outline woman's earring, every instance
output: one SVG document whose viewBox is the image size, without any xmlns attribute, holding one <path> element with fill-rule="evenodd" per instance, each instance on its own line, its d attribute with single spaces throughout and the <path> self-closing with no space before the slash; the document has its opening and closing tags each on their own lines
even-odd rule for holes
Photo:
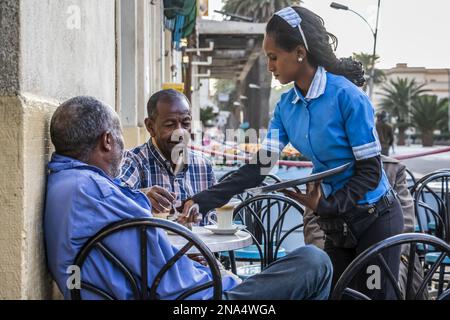
<svg viewBox="0 0 450 320">
<path fill-rule="evenodd" d="M 300 58 L 299 56 L 298 61 L 300 64 L 303 60 L 303 58 L 301 57 Z"/>
</svg>

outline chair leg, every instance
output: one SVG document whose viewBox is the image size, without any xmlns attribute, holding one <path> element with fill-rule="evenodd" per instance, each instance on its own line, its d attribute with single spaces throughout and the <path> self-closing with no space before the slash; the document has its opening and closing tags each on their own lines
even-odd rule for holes
<svg viewBox="0 0 450 320">
<path fill-rule="evenodd" d="M 235 255 L 234 251 L 229 251 L 229 256 L 231 268 L 231 271 L 235 274 L 237 274 L 236 262 Z"/>
<path fill-rule="evenodd" d="M 439 272 L 438 287 L 438 297 L 442 294 L 444 285 L 444 278 L 445 266 L 441 265 L 439 268 Z"/>
</svg>

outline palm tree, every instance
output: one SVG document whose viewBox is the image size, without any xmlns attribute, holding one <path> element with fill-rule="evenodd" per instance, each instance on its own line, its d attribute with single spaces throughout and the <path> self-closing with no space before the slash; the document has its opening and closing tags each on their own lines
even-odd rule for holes
<svg viewBox="0 0 450 320">
<path fill-rule="evenodd" d="M 364 53 L 365 52 L 361 52 L 359 53 L 353 53 L 353 59 L 354 59 L 362 63 L 365 74 L 368 78 L 371 74 L 371 72 L 374 67 L 379 60 L 381 58 L 377 55 L 375 55 L 375 60 L 373 64 L 372 58 L 372 54 Z M 377 85 L 381 84 L 385 79 L 385 74 L 382 70 L 375 68 L 374 71 L 374 84 Z M 363 85 L 363 90 L 366 91 L 367 87 L 367 82 Z"/>
<path fill-rule="evenodd" d="M 411 115 L 411 124 L 415 126 L 421 132 L 422 142 L 422 146 L 433 146 L 433 133 L 436 129 L 441 128 L 448 119 L 448 99 L 438 99 L 438 97 L 434 95 L 424 95 L 417 98 L 412 102 Z"/>
<path fill-rule="evenodd" d="M 299 5 L 302 1 L 282 0 L 227 0 L 223 7 L 223 11 L 240 15 L 253 18 L 255 22 L 267 22 L 274 13 L 279 10 L 285 7 L 295 5 Z"/>
<path fill-rule="evenodd" d="M 422 94 L 427 92 L 428 90 L 424 89 L 424 84 L 417 84 L 415 79 L 409 80 L 405 78 L 397 78 L 396 80 L 390 79 L 388 83 L 383 86 L 380 93 L 382 97 L 380 104 L 381 108 L 386 111 L 392 116 L 396 118 L 397 122 L 396 125 L 399 131 L 398 136 L 398 145 L 405 145 L 405 130 L 410 126 L 409 117 L 410 108 L 413 101 Z"/>
</svg>

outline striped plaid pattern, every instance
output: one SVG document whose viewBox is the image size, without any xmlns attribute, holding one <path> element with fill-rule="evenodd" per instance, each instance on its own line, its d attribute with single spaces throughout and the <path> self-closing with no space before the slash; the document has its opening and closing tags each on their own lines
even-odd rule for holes
<svg viewBox="0 0 450 320">
<path fill-rule="evenodd" d="M 177 195 L 177 206 L 180 201 L 185 200 L 193 195 L 210 187 L 216 183 L 216 181 L 210 160 L 206 158 L 203 154 L 188 150 L 188 164 L 175 176 L 170 163 L 156 148 L 150 139 L 147 143 L 125 152 L 121 172 L 119 179 L 124 183 L 133 189 L 147 188 L 156 185 L 158 185 Z"/>
</svg>

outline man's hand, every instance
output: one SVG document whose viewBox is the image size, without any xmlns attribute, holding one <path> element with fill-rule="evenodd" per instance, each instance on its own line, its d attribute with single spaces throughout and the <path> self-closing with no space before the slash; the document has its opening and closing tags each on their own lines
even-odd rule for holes
<svg viewBox="0 0 450 320">
<path fill-rule="evenodd" d="M 291 191 L 287 190 L 282 190 L 281 192 L 305 206 L 309 208 L 315 212 L 317 211 L 317 207 L 322 194 L 320 186 L 322 181 L 317 181 L 315 182 L 311 182 L 307 184 L 307 193 L 305 194 L 300 191 L 296 192 Z"/>
<path fill-rule="evenodd" d="M 177 221 L 181 224 L 186 225 L 190 223 L 197 223 L 201 221 L 202 220 L 202 216 L 200 212 L 199 211 L 199 206 L 192 200 L 187 200 L 184 204 L 182 214 L 178 217 Z"/>
<path fill-rule="evenodd" d="M 202 254 L 188 254 L 187 256 L 192 260 L 201 264 L 204 266 L 208 266 L 207 260 L 205 258 Z"/>
<path fill-rule="evenodd" d="M 175 193 L 170 192 L 163 188 L 155 185 L 148 190 L 146 194 L 150 201 L 152 206 L 152 212 L 157 214 L 162 213 L 169 211 L 172 207 L 176 199 Z"/>
</svg>

